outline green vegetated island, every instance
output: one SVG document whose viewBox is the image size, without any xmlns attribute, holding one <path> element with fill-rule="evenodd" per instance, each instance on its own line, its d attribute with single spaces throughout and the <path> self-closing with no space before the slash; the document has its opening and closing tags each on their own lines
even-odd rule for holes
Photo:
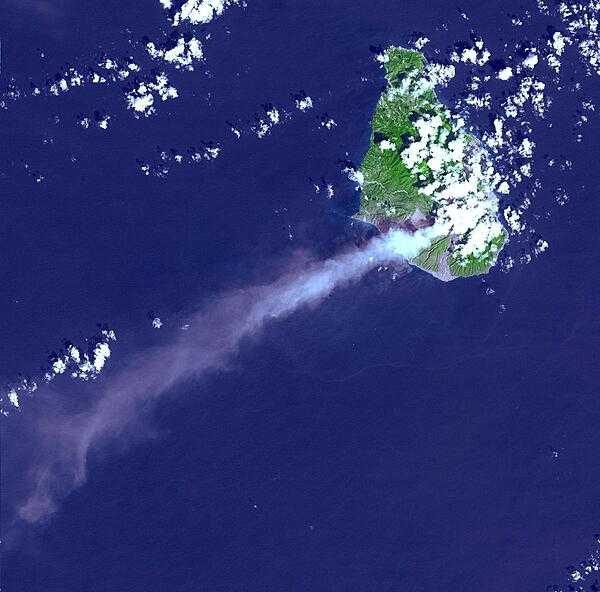
<svg viewBox="0 0 600 592">
<path fill-rule="evenodd" d="M 464 121 L 449 111 L 437 98 L 434 88 L 454 75 L 454 67 L 428 63 L 421 52 L 391 46 L 378 58 L 385 68 L 387 85 L 379 100 L 373 117 L 370 146 L 358 170 L 351 172 L 351 177 L 359 183 L 362 191 L 361 206 L 358 217 L 375 225 L 383 232 L 393 228 L 415 231 L 426 228 L 432 243 L 410 262 L 443 280 L 487 273 L 507 240 L 507 233 L 498 218 L 498 200 L 493 190 L 501 182 L 479 141 L 466 131 Z"/>
</svg>

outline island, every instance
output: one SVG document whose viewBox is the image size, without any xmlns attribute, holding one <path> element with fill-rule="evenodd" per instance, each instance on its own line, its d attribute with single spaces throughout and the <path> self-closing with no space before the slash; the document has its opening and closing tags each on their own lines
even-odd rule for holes
<svg viewBox="0 0 600 592">
<path fill-rule="evenodd" d="M 359 169 L 349 171 L 362 192 L 358 218 L 375 225 L 382 233 L 397 227 L 413 232 L 420 228 L 431 227 L 432 243 L 409 262 L 444 281 L 487 273 L 495 263 L 509 236 L 498 218 L 499 202 L 494 190 L 502 182 L 480 141 L 465 129 L 465 122 L 460 116 L 453 114 L 438 99 L 434 88 L 453 76 L 453 67 L 428 63 L 421 52 L 392 46 L 378 56 L 385 69 L 386 86 L 379 99 L 373 116 L 370 144 Z"/>
</svg>

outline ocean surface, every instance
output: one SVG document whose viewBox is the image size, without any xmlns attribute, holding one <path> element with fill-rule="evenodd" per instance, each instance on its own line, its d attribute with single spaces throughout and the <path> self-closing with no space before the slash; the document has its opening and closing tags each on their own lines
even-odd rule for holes
<svg viewBox="0 0 600 592">
<path fill-rule="evenodd" d="M 573 162 L 570 172 L 546 168 L 532 208 L 536 228 L 551 245 L 545 255 L 506 271 L 496 268 L 486 277 L 443 283 L 418 270 L 377 271 L 247 338 L 225 367 L 181 384 L 143 412 L 138 429 L 122 439 L 90 451 L 86 482 L 63 498 L 50 520 L 31 525 L 14 518 L 27 482 L 27 462 L 40 444 L 31 433 L 41 418 L 84 410 L 104 383 L 135 356 L 176 336 L 191 313 L 224 293 L 277 279 L 300 250 L 317 259 L 333 255 L 353 240 L 343 217 L 356 211 L 359 196 L 341 171 L 345 160 L 358 164 L 369 143 L 369 119 L 384 83 L 373 49 L 427 35 L 442 58 L 455 42 L 477 32 L 492 51 L 522 34 L 533 40 L 546 33 L 546 24 L 516 31 L 509 15 L 536 10 L 531 2 L 353 1 L 249 1 L 246 8 L 232 7 L 211 23 L 205 62 L 193 73 L 174 73 L 181 99 L 161 104 L 153 117 L 136 119 L 125 108 L 121 90 L 86 87 L 57 97 L 19 99 L 0 112 L 0 225 L 0 375 L 6 382 L 37 371 L 65 340 L 82 341 L 107 325 L 118 333 L 107 367 L 95 382 L 79 383 L 60 376 L 2 422 L 2 592 L 438 591 L 533 592 L 564 584 L 569 568 L 592 553 L 600 526 L 600 398 L 600 318 L 597 271 L 600 250 L 597 124 L 576 142 L 570 114 L 579 108 L 573 96 L 557 95 L 549 119 L 536 130 L 539 162 L 559 154 Z M 128 55 L 130 42 L 169 28 L 159 2 L 63 2 L 8 2 L 0 22 L 3 86 L 50 78 L 66 64 L 89 63 L 103 54 Z M 316 108 L 292 117 L 264 139 L 247 134 L 237 140 L 229 128 L 250 120 L 267 104 L 289 104 L 300 91 L 312 97 Z M 142 175 L 136 163 L 204 142 L 222 142 L 223 155 L 200 166 L 173 167 L 165 177 Z M 77 126 L 77 116 L 98 111 L 112 114 L 109 130 Z M 552 193 L 560 183 L 570 192 L 569 204 L 557 209 Z M 315 191 L 314 184 L 336 186 L 332 200 Z M 524 247 L 513 240 L 508 247 L 516 260 Z M 451 86 L 440 94 L 449 105 L 456 99 Z M 589 77 L 588 95 L 599 92 L 598 83 Z M 332 117 L 338 126 L 329 131 L 320 123 Z M 154 315 L 162 319 L 160 331 L 151 326 Z M 45 176 L 36 183 L 31 168 Z"/>
</svg>

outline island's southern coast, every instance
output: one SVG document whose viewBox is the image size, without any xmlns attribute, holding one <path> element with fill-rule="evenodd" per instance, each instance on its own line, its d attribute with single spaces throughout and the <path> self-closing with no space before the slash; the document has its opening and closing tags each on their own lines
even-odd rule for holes
<svg viewBox="0 0 600 592">
<path fill-rule="evenodd" d="M 456 278 L 487 273 L 494 264 L 507 239 L 507 233 L 498 218 L 498 200 L 493 190 L 502 182 L 477 139 L 466 131 L 464 121 L 449 111 L 437 98 L 434 87 L 453 75 L 453 67 L 428 63 L 421 52 L 390 46 L 378 58 L 385 68 L 387 85 L 379 100 L 373 117 L 370 146 L 358 170 L 351 173 L 362 189 L 360 218 L 373 224 L 383 231 L 392 228 L 416 229 L 430 226 L 432 242 L 410 262 L 445 281 Z"/>
</svg>

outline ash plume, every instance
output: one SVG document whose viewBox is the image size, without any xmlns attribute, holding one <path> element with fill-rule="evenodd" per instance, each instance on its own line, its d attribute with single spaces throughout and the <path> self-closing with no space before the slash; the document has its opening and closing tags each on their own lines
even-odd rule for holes
<svg viewBox="0 0 600 592">
<path fill-rule="evenodd" d="M 27 523 L 34 523 L 46 519 L 56 511 L 60 499 L 85 482 L 88 453 L 108 442 L 135 435 L 136 421 L 141 405 L 147 406 L 182 382 L 199 378 L 205 373 L 222 368 L 235 353 L 241 341 L 246 337 L 257 334 L 266 323 L 284 317 L 305 306 L 316 305 L 337 288 L 358 280 L 371 269 L 380 265 L 412 258 L 430 243 L 435 233 L 433 227 L 410 233 L 395 229 L 372 239 L 362 248 L 356 248 L 330 259 L 312 264 L 302 271 L 288 274 L 269 285 L 253 287 L 225 295 L 195 315 L 191 322 L 191 327 L 174 342 L 141 354 L 127 366 L 105 382 L 93 406 L 85 413 L 58 418 L 47 418 L 36 426 L 40 441 L 35 458 L 29 461 L 29 489 L 17 511 L 19 518 Z"/>
</svg>

